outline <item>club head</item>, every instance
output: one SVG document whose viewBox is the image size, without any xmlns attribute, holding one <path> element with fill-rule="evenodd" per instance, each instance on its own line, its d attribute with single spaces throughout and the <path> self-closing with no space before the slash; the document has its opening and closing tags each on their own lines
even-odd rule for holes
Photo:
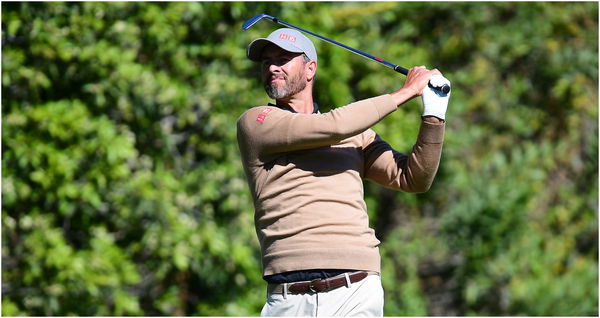
<svg viewBox="0 0 600 318">
<path fill-rule="evenodd" d="M 264 18 L 267 18 L 274 21 L 275 18 L 269 15 L 262 13 L 251 18 L 244 23 L 242 27 L 243 30 L 246 30 L 259 21 Z"/>
</svg>

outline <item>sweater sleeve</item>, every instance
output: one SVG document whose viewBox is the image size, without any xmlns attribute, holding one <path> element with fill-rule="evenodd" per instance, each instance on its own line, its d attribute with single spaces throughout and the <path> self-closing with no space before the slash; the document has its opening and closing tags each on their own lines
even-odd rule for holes
<svg viewBox="0 0 600 318">
<path fill-rule="evenodd" d="M 440 160 L 444 135 L 444 130 L 445 124 L 435 124 L 422 122 L 416 142 L 410 154 L 403 154 L 398 152 L 376 134 L 370 130 L 365 134 L 367 139 L 364 151 L 365 157 L 365 177 L 384 186 L 408 192 L 418 193 L 427 191 L 430 187 L 437 172 Z"/>
<path fill-rule="evenodd" d="M 257 155 L 267 155 L 281 152 L 285 152 L 331 145 L 344 139 L 361 133 L 378 122 L 397 108 L 391 96 L 387 94 L 356 102 L 323 114 L 305 114 L 295 113 L 274 107 L 265 106 L 255 107 L 245 112 L 239 119 L 237 123 L 238 133 L 238 141 L 242 149 L 253 152 Z"/>
</svg>

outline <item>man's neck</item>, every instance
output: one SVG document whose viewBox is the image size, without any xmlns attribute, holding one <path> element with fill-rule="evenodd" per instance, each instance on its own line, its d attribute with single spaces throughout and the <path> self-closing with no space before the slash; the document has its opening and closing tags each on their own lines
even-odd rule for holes
<svg viewBox="0 0 600 318">
<path fill-rule="evenodd" d="M 287 108 L 297 113 L 313 114 L 314 109 L 314 105 L 313 101 L 312 94 L 305 92 L 300 93 L 286 99 L 277 99 L 275 104 L 279 107 Z"/>
</svg>

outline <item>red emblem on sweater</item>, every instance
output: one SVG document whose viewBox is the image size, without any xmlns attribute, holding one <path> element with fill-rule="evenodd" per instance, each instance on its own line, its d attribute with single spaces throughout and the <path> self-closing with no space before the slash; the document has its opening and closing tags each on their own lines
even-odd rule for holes
<svg viewBox="0 0 600 318">
<path fill-rule="evenodd" d="M 259 114 L 256 120 L 258 122 L 264 122 L 268 113 L 271 112 L 272 108 L 266 107 L 268 108 L 263 109 L 261 114 Z"/>
</svg>

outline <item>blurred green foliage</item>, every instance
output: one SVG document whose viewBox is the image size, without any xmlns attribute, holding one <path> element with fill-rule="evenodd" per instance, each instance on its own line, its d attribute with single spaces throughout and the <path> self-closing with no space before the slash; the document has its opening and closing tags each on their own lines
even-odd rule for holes
<svg viewBox="0 0 600 318">
<path fill-rule="evenodd" d="M 442 164 L 431 191 L 419 195 L 391 192 L 369 182 L 364 185 L 372 222 L 382 240 L 383 281 L 386 292 L 386 315 L 598 315 L 598 3 L 532 3 L 256 2 L 194 3 L 82 2 L 2 3 L 2 11 L 2 315 L 257 315 L 266 297 L 253 224 L 253 207 L 241 165 L 235 137 L 235 120 L 248 107 L 269 102 L 258 79 L 258 67 L 245 58 L 245 47 L 253 38 L 265 36 L 278 26 L 263 21 L 242 33 L 241 24 L 261 11 L 399 64 L 438 67 L 453 83 Z M 400 88 L 404 79 L 396 73 L 339 48 L 314 39 L 320 60 L 315 98 L 323 111 Z M 374 128 L 399 151 L 408 151 L 417 135 L 421 102 L 414 99 Z"/>
</svg>

